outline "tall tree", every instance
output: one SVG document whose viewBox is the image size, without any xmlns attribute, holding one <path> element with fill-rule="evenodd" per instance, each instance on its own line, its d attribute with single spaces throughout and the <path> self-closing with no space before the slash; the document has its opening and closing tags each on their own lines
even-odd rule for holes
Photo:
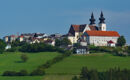
<svg viewBox="0 0 130 80">
<path fill-rule="evenodd" d="M 5 49 L 6 45 L 6 44 L 1 38 L 0 41 L 0 53 L 3 53 Z"/>
<path fill-rule="evenodd" d="M 126 38 L 125 40 L 124 36 L 120 36 L 117 41 L 117 46 L 124 46 L 126 43 Z"/>
</svg>

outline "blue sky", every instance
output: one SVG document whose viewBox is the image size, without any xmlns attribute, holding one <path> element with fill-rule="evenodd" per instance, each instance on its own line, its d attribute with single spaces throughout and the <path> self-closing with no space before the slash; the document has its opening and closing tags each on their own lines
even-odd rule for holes
<svg viewBox="0 0 130 80">
<path fill-rule="evenodd" d="M 130 30 L 130 5 L 129 7 L 130 0 L 0 0 L 0 37 L 4 37 L 3 36 L 12 34 L 21 33 L 40 32 L 49 34 L 54 33 L 59 33 L 63 34 L 67 33 L 71 24 L 89 24 L 89 19 L 92 12 L 93 12 L 96 19 L 96 23 L 98 24 L 99 20 L 98 20 L 101 10 L 104 12 L 104 15 L 106 19 L 107 29 L 110 30 L 114 30 L 119 32 L 121 34 L 119 35 L 124 35 L 127 40 L 127 41 L 130 45 L 130 36 L 129 38 Z"/>
</svg>

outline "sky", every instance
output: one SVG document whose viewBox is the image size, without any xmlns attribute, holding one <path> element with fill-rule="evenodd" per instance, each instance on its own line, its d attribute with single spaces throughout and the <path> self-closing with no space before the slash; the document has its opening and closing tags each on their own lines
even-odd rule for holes
<svg viewBox="0 0 130 80">
<path fill-rule="evenodd" d="M 91 23 L 89 21 L 92 11 L 93 12 L 96 20 L 96 24 L 98 25 L 99 21 L 99 17 L 102 10 L 104 14 L 104 16 L 106 19 L 105 21 L 107 26 L 107 30 L 118 31 L 120 35 L 126 36 L 125 37 L 126 39 L 128 44 L 130 44 L 130 4 L 129 6 L 130 0 L 0 0 L 0 35 L 1 39 L 3 36 L 14 34 L 20 33 L 18 34 L 25 33 L 32 33 L 37 32 L 50 34 L 55 33 L 65 34 L 67 33 L 69 29 L 71 24 L 87 24 Z"/>
</svg>

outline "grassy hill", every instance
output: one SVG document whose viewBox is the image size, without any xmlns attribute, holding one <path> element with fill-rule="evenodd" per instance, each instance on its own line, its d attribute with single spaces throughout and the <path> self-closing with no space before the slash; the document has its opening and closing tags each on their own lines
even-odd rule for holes
<svg viewBox="0 0 130 80">
<path fill-rule="evenodd" d="M 13 70 L 14 71 L 18 71 L 24 69 L 28 71 L 29 72 L 30 72 L 36 68 L 40 65 L 45 63 L 47 61 L 52 59 L 58 55 L 60 55 L 59 53 L 55 52 L 49 52 L 33 53 L 27 53 L 28 58 L 29 57 L 28 61 L 24 63 L 22 62 L 21 61 L 21 57 L 20 59 L 21 54 L 24 54 L 20 52 L 16 52 L 14 53 L 8 53 L 0 54 L 0 74 L 1 76 L 3 72 L 9 70 L 9 71 Z M 38 80 L 42 78 L 43 77 L 38 76 L 40 77 L 28 77 L 30 76 L 26 77 L 4 77 L 0 76 L 0 80 Z"/>
<path fill-rule="evenodd" d="M 38 76 L 32 77 L 28 76 L 18 77 L 6 77 L 0 76 L 0 78 L 0 80 L 71 80 L 71 78 L 75 75 L 79 75 L 82 67 L 87 66 L 89 70 L 90 69 L 97 69 L 99 71 L 104 71 L 110 68 L 115 67 L 120 67 L 121 69 L 125 68 L 130 69 L 130 63 L 129 65 L 130 59 L 130 57 L 124 57 L 114 56 L 110 54 L 102 53 L 96 53 L 98 54 L 81 55 L 72 55 L 53 65 L 49 68 L 46 71 L 47 74 L 44 76 Z M 30 72 L 38 66 L 44 63 L 48 60 L 50 60 L 59 55 L 60 55 L 59 53 L 55 52 L 47 52 L 35 53 L 33 54 L 29 53 L 27 54 L 29 58 L 29 59 L 26 63 L 22 63 L 20 57 L 22 53 L 21 52 L 17 52 L 15 53 L 8 53 L 0 54 L 0 75 L 3 73 L 3 71 L 9 70 L 13 70 L 18 71 L 22 69 L 25 69 L 29 71 Z"/>
<path fill-rule="evenodd" d="M 110 68 L 117 67 L 121 67 L 119 68 L 123 69 L 125 68 L 130 69 L 130 57 L 124 57 L 114 56 L 110 54 L 98 54 L 100 53 L 96 54 L 82 55 L 73 55 L 67 58 L 60 62 L 55 64 L 50 68 L 47 70 L 47 74 L 49 75 L 45 76 L 45 80 L 56 80 L 56 77 L 52 79 L 50 78 L 54 76 L 54 75 L 61 75 L 62 75 L 62 79 L 61 76 L 58 77 L 58 76 L 57 77 L 57 80 L 64 80 L 68 74 L 71 80 L 71 77 L 75 75 L 79 75 L 80 73 L 80 71 L 83 66 L 87 66 L 89 70 L 90 69 L 97 69 L 99 71 L 104 71 Z"/>
</svg>

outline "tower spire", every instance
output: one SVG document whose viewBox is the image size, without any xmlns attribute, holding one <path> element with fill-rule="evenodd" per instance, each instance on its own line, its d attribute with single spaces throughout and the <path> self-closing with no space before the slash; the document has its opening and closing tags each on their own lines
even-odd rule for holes
<svg viewBox="0 0 130 80">
<path fill-rule="evenodd" d="M 93 12 L 92 12 L 90 20 L 90 25 L 91 25 L 95 24 L 95 20 L 96 21 L 94 17 Z"/>
<path fill-rule="evenodd" d="M 98 23 L 105 23 L 105 19 L 102 11 L 101 10 L 100 19 L 99 17 L 100 22 Z"/>
</svg>

